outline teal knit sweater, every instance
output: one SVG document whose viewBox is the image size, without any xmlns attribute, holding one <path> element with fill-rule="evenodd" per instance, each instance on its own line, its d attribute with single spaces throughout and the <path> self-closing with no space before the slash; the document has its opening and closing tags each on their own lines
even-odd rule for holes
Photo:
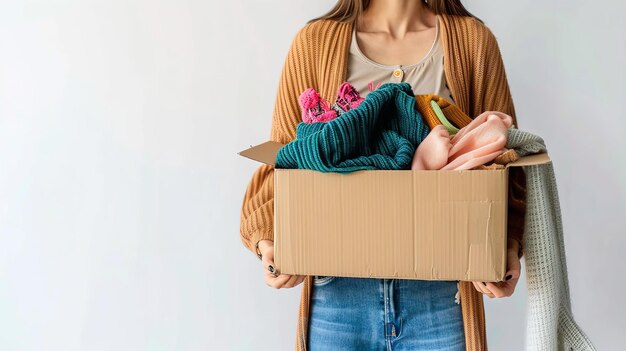
<svg viewBox="0 0 626 351">
<path fill-rule="evenodd" d="M 296 139 L 282 147 L 277 154 L 275 168 L 310 169 L 325 172 L 335 172 L 346 173 L 361 170 L 387 169 L 391 170 L 410 169 L 412 160 L 417 147 L 430 131 L 416 107 L 415 96 L 409 83 L 385 83 L 374 91 L 370 92 L 357 108 L 347 111 L 329 122 L 299 123 L 296 129 Z"/>
</svg>

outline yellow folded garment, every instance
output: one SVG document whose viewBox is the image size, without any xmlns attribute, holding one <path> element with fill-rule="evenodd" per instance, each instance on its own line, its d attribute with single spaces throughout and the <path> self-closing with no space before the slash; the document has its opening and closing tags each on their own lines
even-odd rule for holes
<svg viewBox="0 0 626 351">
<path fill-rule="evenodd" d="M 449 122 L 450 122 L 456 127 L 460 129 L 468 125 L 473 119 L 464 113 L 458 106 L 435 94 L 420 94 L 415 96 L 418 109 L 431 130 L 437 125 L 443 125 L 431 107 L 431 101 L 434 101 L 440 108 Z"/>
</svg>

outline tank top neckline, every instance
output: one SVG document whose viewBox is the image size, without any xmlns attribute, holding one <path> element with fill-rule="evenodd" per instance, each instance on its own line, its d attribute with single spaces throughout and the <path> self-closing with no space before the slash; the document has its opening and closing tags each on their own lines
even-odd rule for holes
<svg viewBox="0 0 626 351">
<path fill-rule="evenodd" d="M 363 60 L 368 63 L 383 69 L 393 70 L 399 68 L 404 69 L 408 69 L 413 68 L 422 64 L 428 60 L 433 54 L 436 48 L 439 41 L 439 15 L 436 15 L 436 29 L 435 38 L 429 50 L 423 58 L 418 62 L 413 64 L 407 65 L 385 65 L 374 61 L 367 57 L 361 50 L 356 39 L 356 25 L 352 31 L 352 46 L 357 55 Z"/>
</svg>

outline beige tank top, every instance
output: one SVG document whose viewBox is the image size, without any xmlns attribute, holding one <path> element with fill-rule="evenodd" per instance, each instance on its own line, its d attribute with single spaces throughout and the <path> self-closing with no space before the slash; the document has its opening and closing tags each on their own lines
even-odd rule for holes
<svg viewBox="0 0 626 351">
<path fill-rule="evenodd" d="M 454 103 L 446 82 L 443 64 L 443 48 L 441 44 L 439 28 L 439 17 L 437 14 L 435 39 L 430 49 L 423 59 L 414 64 L 404 66 L 400 65 L 388 66 L 372 61 L 361 52 L 356 39 L 356 31 L 353 30 L 348 63 L 347 81 L 358 90 L 362 97 L 366 97 L 369 91 L 373 90 L 381 84 L 388 82 L 406 82 L 410 84 L 415 94 L 436 94 Z"/>
</svg>

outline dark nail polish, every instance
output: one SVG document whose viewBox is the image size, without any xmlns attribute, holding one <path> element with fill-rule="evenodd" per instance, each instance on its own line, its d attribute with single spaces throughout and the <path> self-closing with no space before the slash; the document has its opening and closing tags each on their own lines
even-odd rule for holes
<svg viewBox="0 0 626 351">
<path fill-rule="evenodd" d="M 486 286 L 487 284 L 484 282 L 481 283 Z"/>
<path fill-rule="evenodd" d="M 508 280 L 510 280 L 512 277 L 512 275 L 507 275 L 505 279 Z"/>
</svg>

